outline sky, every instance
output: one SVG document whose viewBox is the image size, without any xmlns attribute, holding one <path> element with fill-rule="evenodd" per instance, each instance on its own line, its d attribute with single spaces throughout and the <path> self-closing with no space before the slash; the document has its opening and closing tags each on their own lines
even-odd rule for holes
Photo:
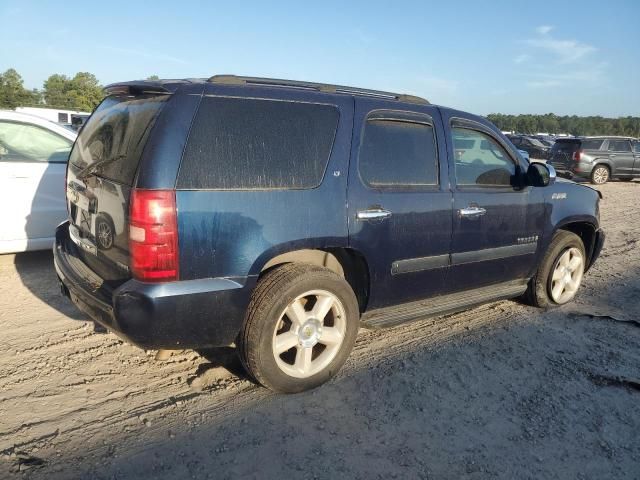
<svg viewBox="0 0 640 480">
<path fill-rule="evenodd" d="M 418 94 L 434 103 L 484 115 L 491 113 L 544 113 L 615 116 L 640 115 L 640 0 L 564 1 L 560 0 L 510 1 L 336 1 L 194 2 L 189 1 L 119 2 L 41 2 L 0 0 L 0 72 L 13 67 L 21 74 L 28 88 L 41 88 L 46 77 L 57 72 L 71 76 L 80 70 L 94 73 L 102 84 L 144 78 L 154 74 L 164 78 L 207 77 L 221 73 L 305 80 Z"/>
</svg>

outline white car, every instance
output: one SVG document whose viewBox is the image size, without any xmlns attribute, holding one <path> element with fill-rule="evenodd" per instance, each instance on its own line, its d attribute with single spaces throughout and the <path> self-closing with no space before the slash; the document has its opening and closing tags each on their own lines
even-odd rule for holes
<svg viewBox="0 0 640 480">
<path fill-rule="evenodd" d="M 77 133 L 47 120 L 31 115 L 0 109 L 0 254 L 52 248 L 56 226 L 67 218 L 65 187 L 65 177 L 68 158 Z"/>
</svg>

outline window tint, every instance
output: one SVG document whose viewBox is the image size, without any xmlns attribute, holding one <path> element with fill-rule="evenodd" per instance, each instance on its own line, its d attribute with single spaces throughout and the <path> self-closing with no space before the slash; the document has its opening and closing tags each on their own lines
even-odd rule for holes
<svg viewBox="0 0 640 480">
<path fill-rule="evenodd" d="M 512 184 L 512 179 L 516 171 L 516 166 L 503 148 L 490 136 L 480 132 L 464 128 L 452 128 L 453 140 L 455 155 L 455 170 L 458 185 L 489 185 L 508 186 Z"/>
<path fill-rule="evenodd" d="M 99 105 L 82 130 L 71 153 L 70 161 L 82 169 L 90 167 L 99 175 L 123 184 L 132 185 L 139 162 L 150 131 L 162 107 L 168 99 L 170 95 L 155 96 L 144 95 L 135 97 L 123 97 L 109 96 Z"/>
<path fill-rule="evenodd" d="M 0 161 L 12 161 L 67 162 L 72 145 L 71 141 L 55 133 L 35 125 L 15 122 L 0 122 Z"/>
<path fill-rule="evenodd" d="M 598 150 L 601 148 L 603 141 L 602 139 L 586 139 L 581 141 L 581 147 L 582 149 L 591 150 Z"/>
<path fill-rule="evenodd" d="M 640 153 L 640 142 L 635 142 L 634 145 L 634 149 L 635 153 Z"/>
<path fill-rule="evenodd" d="M 364 182 L 373 187 L 387 187 L 433 185 L 437 184 L 437 154 L 433 126 L 427 124 L 395 120 L 380 120 L 374 119 L 366 122 L 359 158 L 359 166 L 360 174 Z"/>
<path fill-rule="evenodd" d="M 192 189 L 297 189 L 314 188 L 321 183 L 330 155 L 340 114 L 335 106 L 297 102 L 219 97 L 205 97 L 198 112 L 186 147 L 178 180 L 178 187 Z"/>
<path fill-rule="evenodd" d="M 630 142 L 626 140 L 609 140 L 609 144 L 608 149 L 609 151 L 622 152 L 630 152 L 631 150 Z"/>
</svg>

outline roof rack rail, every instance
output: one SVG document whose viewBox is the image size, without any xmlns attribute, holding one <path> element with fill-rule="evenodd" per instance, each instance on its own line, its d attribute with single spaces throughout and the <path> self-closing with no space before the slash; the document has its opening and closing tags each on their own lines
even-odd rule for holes
<svg viewBox="0 0 640 480">
<path fill-rule="evenodd" d="M 301 81 L 279 79 L 230 75 L 215 75 L 206 80 L 211 83 L 227 85 L 258 85 L 307 89 L 330 93 L 340 93 L 375 97 L 383 99 L 392 99 L 404 102 L 429 105 L 429 101 L 421 97 L 411 95 L 394 93 L 390 92 L 335 85 Z"/>
</svg>

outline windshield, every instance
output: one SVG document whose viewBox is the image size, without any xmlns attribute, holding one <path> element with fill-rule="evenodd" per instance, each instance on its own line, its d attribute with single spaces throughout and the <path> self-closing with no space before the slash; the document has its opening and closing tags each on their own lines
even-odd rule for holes
<svg viewBox="0 0 640 480">
<path fill-rule="evenodd" d="M 73 164 L 82 169 L 82 175 L 95 174 L 120 183 L 131 185 L 149 133 L 164 103 L 169 97 L 168 95 L 158 96 L 145 95 L 136 97 L 107 97 L 98 107 L 84 126 L 71 153 L 70 160 Z"/>
</svg>

